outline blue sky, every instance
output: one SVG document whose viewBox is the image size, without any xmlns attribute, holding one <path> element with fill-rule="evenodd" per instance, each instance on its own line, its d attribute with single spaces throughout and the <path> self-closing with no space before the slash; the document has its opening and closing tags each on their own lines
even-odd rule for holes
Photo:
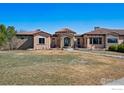
<svg viewBox="0 0 124 93">
<path fill-rule="evenodd" d="M 59 4 L 38 4 L 34 3 L 36 4 L 0 4 L 0 24 L 11 25 L 16 26 L 14 27 L 18 30 L 24 30 L 28 31 L 32 30 L 39 29 L 46 31 L 50 33 L 53 33 L 59 29 L 67 27 L 75 31 L 80 34 L 86 32 L 90 31 L 95 27 L 93 26 L 98 26 L 108 28 L 115 28 L 124 29 L 124 4 L 82 4 L 61 4 L 63 3 Z"/>
</svg>

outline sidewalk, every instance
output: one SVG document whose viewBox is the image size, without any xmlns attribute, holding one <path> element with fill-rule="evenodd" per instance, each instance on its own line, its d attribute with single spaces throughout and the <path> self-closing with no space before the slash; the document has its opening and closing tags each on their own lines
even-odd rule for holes
<svg viewBox="0 0 124 93">
<path fill-rule="evenodd" d="M 105 85 L 124 85 L 124 78 L 120 78 L 122 79 L 115 80 Z"/>
</svg>

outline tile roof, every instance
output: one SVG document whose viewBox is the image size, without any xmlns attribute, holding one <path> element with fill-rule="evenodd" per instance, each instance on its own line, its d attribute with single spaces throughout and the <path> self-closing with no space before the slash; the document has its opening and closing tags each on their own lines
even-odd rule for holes
<svg viewBox="0 0 124 93">
<path fill-rule="evenodd" d="M 76 32 L 72 31 L 73 30 L 66 28 L 64 28 L 54 33 L 68 33 L 68 32 L 76 34 Z"/>
<path fill-rule="evenodd" d="M 45 33 L 49 35 L 52 35 L 48 33 L 43 31 L 35 30 L 37 31 L 27 31 L 21 32 L 17 32 L 16 35 L 33 35 L 39 33 Z"/>
<path fill-rule="evenodd" d="M 85 33 L 83 34 L 107 34 L 112 32 L 116 33 L 120 35 L 124 35 L 124 30 L 122 29 L 108 29 L 104 28 L 101 28 L 97 29 L 93 31 Z"/>
</svg>

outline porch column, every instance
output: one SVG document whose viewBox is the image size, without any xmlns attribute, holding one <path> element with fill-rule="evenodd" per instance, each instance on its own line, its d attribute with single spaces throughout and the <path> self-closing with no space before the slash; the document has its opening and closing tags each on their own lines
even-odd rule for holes
<svg viewBox="0 0 124 93">
<path fill-rule="evenodd" d="M 62 36 L 60 39 L 60 47 L 63 48 L 64 44 L 64 38 Z"/>
<path fill-rule="evenodd" d="M 89 46 L 89 36 L 87 39 L 87 49 Z"/>
<path fill-rule="evenodd" d="M 74 39 L 73 38 L 69 38 L 71 39 L 71 47 L 74 47 Z"/>
<path fill-rule="evenodd" d="M 76 48 L 77 46 L 77 40 L 74 36 L 73 41 L 73 48 Z"/>
</svg>

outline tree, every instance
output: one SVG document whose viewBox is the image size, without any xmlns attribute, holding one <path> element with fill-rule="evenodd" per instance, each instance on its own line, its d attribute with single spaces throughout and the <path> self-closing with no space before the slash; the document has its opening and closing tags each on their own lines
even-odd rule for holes
<svg viewBox="0 0 124 93">
<path fill-rule="evenodd" d="M 8 26 L 6 29 L 6 26 L 2 24 L 1 26 L 0 24 L 0 46 L 4 45 L 2 44 L 7 44 L 5 45 L 9 44 L 9 49 L 13 49 L 13 38 L 16 34 L 15 28 L 12 26 Z"/>
<path fill-rule="evenodd" d="M 6 36 L 7 34 L 6 26 L 2 24 L 0 26 L 0 43 L 1 47 L 5 42 L 6 44 L 7 38 Z"/>
<path fill-rule="evenodd" d="M 7 39 L 9 44 L 9 48 L 12 49 L 13 49 L 13 38 L 16 34 L 15 28 L 12 26 L 8 26 L 7 31 Z"/>
</svg>

